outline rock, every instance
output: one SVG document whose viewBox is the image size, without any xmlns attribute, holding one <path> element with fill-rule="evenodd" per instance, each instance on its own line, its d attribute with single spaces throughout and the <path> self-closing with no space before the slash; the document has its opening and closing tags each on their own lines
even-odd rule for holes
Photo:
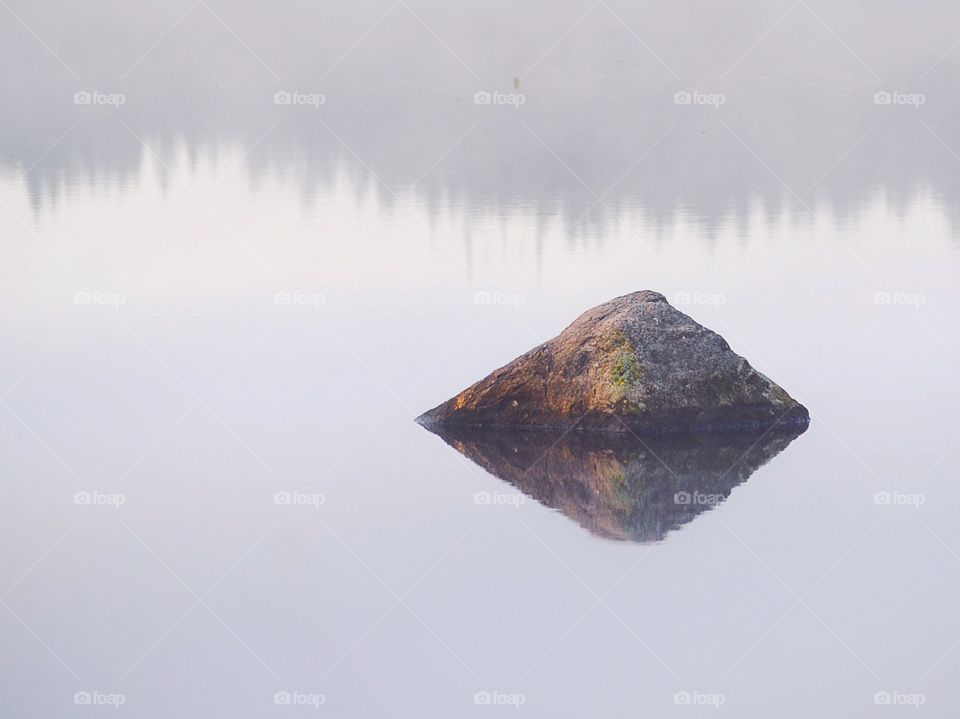
<svg viewBox="0 0 960 719">
<path fill-rule="evenodd" d="M 734 487 L 744 482 L 759 468 L 788 446 L 805 428 L 786 428 L 776 432 L 763 431 L 652 436 L 640 441 L 626 433 L 513 430 L 482 430 L 460 425 L 435 425 L 431 430 L 474 463 L 544 505 L 556 509 L 598 537 L 623 541 L 644 542 L 661 541 L 669 532 L 695 519 L 699 514 L 725 501 Z"/>
<path fill-rule="evenodd" d="M 555 428 L 585 430 L 626 431 L 639 435 L 796 427 L 809 423 L 809 412 L 780 387 L 731 350 L 723 338 L 670 305 L 661 293 L 642 290 L 610 301 L 587 311 L 555 338 L 536 347 L 417 419 L 424 425 L 460 425 L 491 428 Z"/>
</svg>

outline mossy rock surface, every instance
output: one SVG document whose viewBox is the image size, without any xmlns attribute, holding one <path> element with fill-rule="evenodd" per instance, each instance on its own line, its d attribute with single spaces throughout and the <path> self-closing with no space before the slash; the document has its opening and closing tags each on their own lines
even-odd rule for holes
<svg viewBox="0 0 960 719">
<path fill-rule="evenodd" d="M 557 337 L 529 351 L 420 417 L 421 423 L 506 428 L 568 428 L 655 434 L 720 431 L 806 426 L 809 412 L 781 387 L 754 368 L 720 336 L 670 305 L 661 293 L 642 290 L 610 301 L 585 312 Z"/>
</svg>

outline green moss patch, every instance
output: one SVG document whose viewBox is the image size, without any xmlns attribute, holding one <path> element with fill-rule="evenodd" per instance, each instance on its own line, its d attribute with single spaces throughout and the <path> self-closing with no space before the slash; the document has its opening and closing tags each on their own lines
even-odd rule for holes
<svg viewBox="0 0 960 719">
<path fill-rule="evenodd" d="M 631 387 L 642 380 L 643 372 L 637 360 L 635 350 L 629 339 L 623 331 L 619 331 L 613 334 L 609 343 L 604 349 L 605 356 L 611 382 L 619 387 Z"/>
</svg>

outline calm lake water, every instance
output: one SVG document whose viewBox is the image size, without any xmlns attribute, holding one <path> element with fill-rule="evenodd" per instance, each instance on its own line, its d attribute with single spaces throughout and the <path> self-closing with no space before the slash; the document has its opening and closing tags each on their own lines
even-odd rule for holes
<svg viewBox="0 0 960 719">
<path fill-rule="evenodd" d="M 680 3 L 635 6 L 622 0 L 505 3 L 375 2 L 9 2 L 0 4 L 0 343 L 1 704 L 11 717 L 126 716 L 252 717 L 669 716 L 802 717 L 953 716 L 960 708 L 955 679 L 960 670 L 959 416 L 960 112 L 960 9 L 934 0 L 917 5 L 738 2 L 735 7 Z M 523 442 L 453 448 L 412 419 L 561 329 L 588 307 L 637 289 L 658 289 L 811 409 L 811 428 L 790 442 L 661 447 L 669 472 L 635 449 Z"/>
</svg>

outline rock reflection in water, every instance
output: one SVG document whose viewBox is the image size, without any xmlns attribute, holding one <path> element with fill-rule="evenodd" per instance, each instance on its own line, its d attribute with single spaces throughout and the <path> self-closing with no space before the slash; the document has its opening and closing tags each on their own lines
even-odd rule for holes
<svg viewBox="0 0 960 719">
<path fill-rule="evenodd" d="M 638 438 L 620 433 L 527 431 L 481 430 L 466 427 L 438 426 L 429 429 L 473 462 L 546 506 L 557 509 L 595 535 L 614 540 L 641 542 L 661 541 L 666 535 L 727 499 L 732 490 L 784 449 L 803 431 L 794 429 L 763 433 L 677 435 Z"/>
</svg>

